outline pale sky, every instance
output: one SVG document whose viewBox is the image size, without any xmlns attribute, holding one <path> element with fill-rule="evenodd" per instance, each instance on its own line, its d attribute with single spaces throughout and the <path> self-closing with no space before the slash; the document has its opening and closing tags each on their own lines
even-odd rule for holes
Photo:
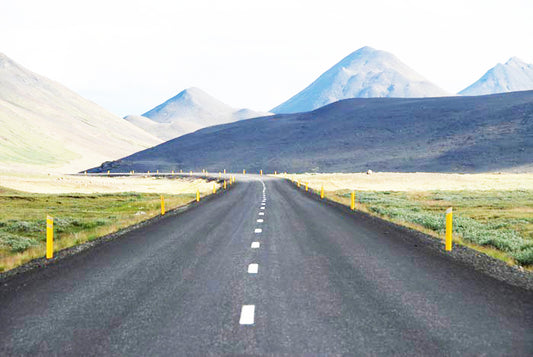
<svg viewBox="0 0 533 357">
<path fill-rule="evenodd" d="M 474 82 L 490 68 L 515 56 L 533 64 L 533 0 L 448 0 L 442 1 L 420 0 L 369 0 L 365 1 L 333 0 L 322 1 L 306 0 L 211 0 L 168 1 L 102 0 L 79 1 L 69 0 L 0 0 L 0 51 L 29 69 L 57 81 L 120 116 L 143 113 L 188 87 L 197 86 L 232 107 L 267 111 L 291 97 L 348 54 L 366 45 L 393 53 L 403 62 L 432 82 L 451 93 L 455 93 Z"/>
</svg>

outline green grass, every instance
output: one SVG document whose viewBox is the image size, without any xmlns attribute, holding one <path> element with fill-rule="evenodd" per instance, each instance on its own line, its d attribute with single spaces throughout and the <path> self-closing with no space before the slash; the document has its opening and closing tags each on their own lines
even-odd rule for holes
<svg viewBox="0 0 533 357">
<path fill-rule="evenodd" d="M 445 217 L 444 213 L 447 207 L 453 207 L 454 211 L 453 227 L 454 237 L 456 241 L 479 247 L 490 248 L 497 250 L 492 255 L 510 262 L 514 261 L 524 266 L 533 265 L 533 191 L 445 191 L 423 192 L 375 192 L 361 191 L 356 194 L 358 205 L 370 212 L 397 222 L 421 227 L 441 237 L 445 234 Z M 350 196 L 350 192 L 343 190 L 335 193 L 339 202 L 348 203 Z"/>
<path fill-rule="evenodd" d="M 9 270 L 32 259 L 44 256 L 46 236 L 46 216 L 51 215 L 54 219 L 54 245 L 56 251 L 111 233 L 154 216 L 160 213 L 160 194 L 132 193 L 106 194 L 77 194 L 57 195 L 24 193 L 11 190 L 0 187 L 0 271 Z M 194 200 L 195 194 L 181 194 L 179 195 L 165 195 L 165 205 L 168 210 Z"/>
</svg>

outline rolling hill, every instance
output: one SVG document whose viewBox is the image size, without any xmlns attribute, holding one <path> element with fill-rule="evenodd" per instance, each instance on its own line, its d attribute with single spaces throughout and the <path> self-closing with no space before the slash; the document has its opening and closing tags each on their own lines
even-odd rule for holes
<svg viewBox="0 0 533 357">
<path fill-rule="evenodd" d="M 117 172 L 155 170 L 202 170 L 217 171 L 225 168 L 237 173 L 244 168 L 251 172 L 259 170 L 297 172 L 354 172 L 368 170 L 409 172 L 420 171 L 443 172 L 533 171 L 533 91 L 474 97 L 407 98 L 360 98 L 343 100 L 310 112 L 281 115 L 252 119 L 206 128 L 96 168 L 92 171 L 111 170 Z"/>
<path fill-rule="evenodd" d="M 99 164 L 103 161 L 116 159 L 160 143 L 162 141 L 73 92 L 56 82 L 27 70 L 3 54 L 0 54 L 0 167 L 4 170 L 19 170 L 76 172 L 86 167 Z"/>
<path fill-rule="evenodd" d="M 407 66 L 390 53 L 374 49 L 370 47 L 364 47 L 347 56 L 323 74 L 306 88 L 285 102 L 270 111 L 277 113 L 290 113 L 310 111 L 342 99 L 353 98 L 394 97 L 429 97 L 446 96 L 446 92 L 427 80 Z"/>
</svg>

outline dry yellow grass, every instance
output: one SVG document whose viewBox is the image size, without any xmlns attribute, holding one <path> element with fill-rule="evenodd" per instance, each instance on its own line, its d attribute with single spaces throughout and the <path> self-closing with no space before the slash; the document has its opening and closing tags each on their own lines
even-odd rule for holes
<svg viewBox="0 0 533 357">
<path fill-rule="evenodd" d="M 0 186 L 20 191 L 32 193 L 62 194 L 67 193 L 83 193 L 87 194 L 98 193 L 113 193 L 128 192 L 182 194 L 187 193 L 194 193 L 198 188 L 203 194 L 212 191 L 213 183 L 209 183 L 204 180 L 191 178 L 175 179 L 150 177 L 136 176 L 128 177 L 82 176 L 60 175 L 46 175 L 34 174 L 34 175 L 15 173 L 5 173 L 0 175 Z"/>
<path fill-rule="evenodd" d="M 473 190 L 533 190 L 533 174 L 529 173 L 523 174 L 501 173 L 471 174 L 420 173 L 378 173 L 369 174 L 363 173 L 306 174 L 280 175 L 290 179 L 299 180 L 303 183 L 309 183 L 309 187 L 319 189 L 323 184 L 325 191 L 335 191 L 344 189 L 368 191 L 428 191 L 437 190 L 450 191 Z"/>
</svg>

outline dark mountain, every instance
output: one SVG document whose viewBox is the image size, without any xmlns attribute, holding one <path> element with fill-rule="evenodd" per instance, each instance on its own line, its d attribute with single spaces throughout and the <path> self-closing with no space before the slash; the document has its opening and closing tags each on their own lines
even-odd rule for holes
<svg viewBox="0 0 533 357">
<path fill-rule="evenodd" d="M 447 172 L 526 171 L 533 171 L 533 91 L 525 91 L 474 97 L 408 98 L 358 98 L 339 101 L 310 112 L 270 116 L 206 128 L 102 166 L 93 171 L 111 170 L 116 172 L 154 170 L 198 170 L 205 169 L 215 172 L 224 168 L 236 172 L 245 168 L 250 172 L 259 170 L 297 172 L 356 172 L 365 170 L 410 172 L 417 171 Z"/>
</svg>

